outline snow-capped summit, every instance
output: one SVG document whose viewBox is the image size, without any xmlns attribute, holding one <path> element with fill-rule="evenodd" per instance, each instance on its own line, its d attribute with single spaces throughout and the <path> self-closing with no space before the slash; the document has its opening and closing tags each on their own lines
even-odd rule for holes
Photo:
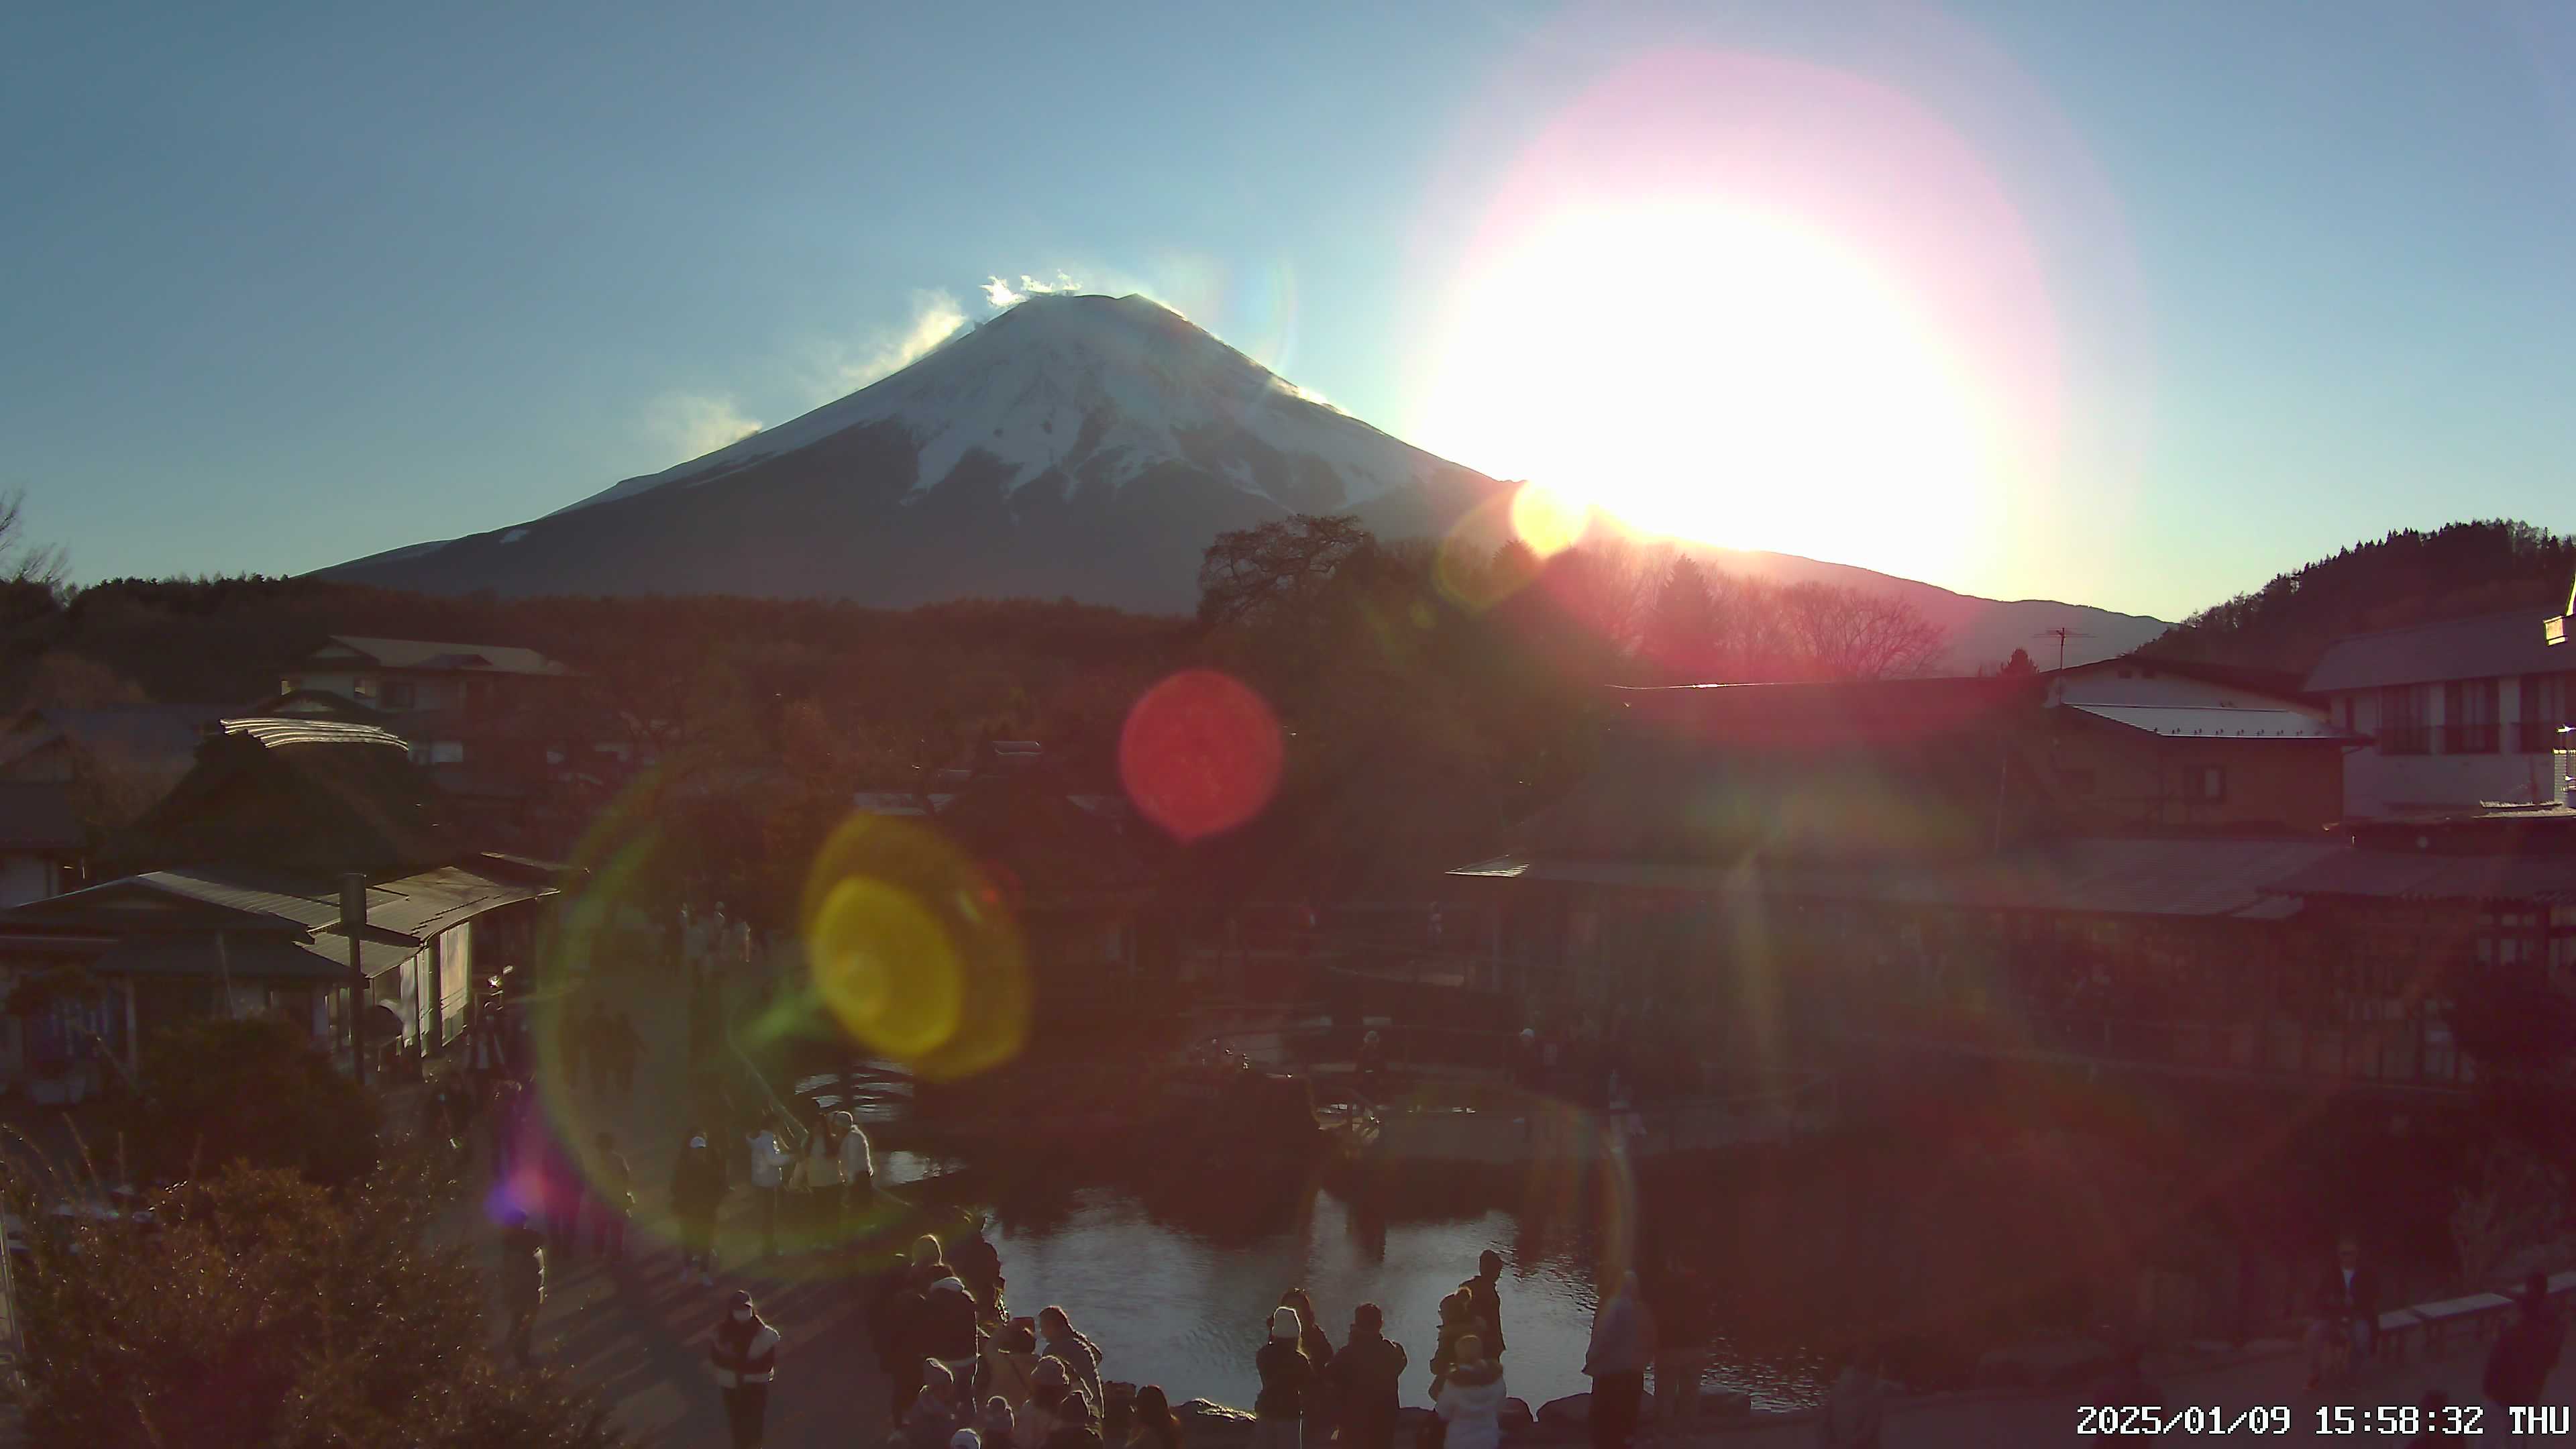
<svg viewBox="0 0 2576 1449">
<path fill-rule="evenodd" d="M 980 326 L 963 328 L 911 365 L 853 394 L 658 474 L 625 480 L 564 510 L 579 509 L 672 485 L 701 485 L 848 430 L 886 422 L 899 426 L 917 447 L 916 491 L 938 487 L 974 451 L 1001 465 L 1006 492 L 1050 476 L 1064 487 L 1124 484 L 1158 463 L 1182 458 L 1208 468 L 1243 489 L 1296 511 L 1331 510 L 1421 482 L 1451 466 L 1320 402 L 1165 307 L 1142 296 L 1040 295 L 1023 300 Z"/>
<path fill-rule="evenodd" d="M 1190 608 L 1200 556 L 1215 534 L 1297 512 L 1352 512 L 1394 536 L 1441 529 L 1501 485 L 1398 440 L 1312 397 L 1168 309 L 1141 296 L 1038 295 L 948 339 L 898 372 L 806 414 L 660 473 L 628 479 L 539 519 L 450 542 L 389 551 L 325 572 L 391 586 L 446 592 L 488 588 L 503 594 L 677 592 L 843 597 L 901 606 L 968 595 L 1059 595 L 1153 611 Z"/>
</svg>

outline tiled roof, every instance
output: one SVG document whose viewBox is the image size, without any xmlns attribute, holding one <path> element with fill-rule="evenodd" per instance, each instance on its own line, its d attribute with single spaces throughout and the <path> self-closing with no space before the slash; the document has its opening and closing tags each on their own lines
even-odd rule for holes
<svg viewBox="0 0 2576 1449">
<path fill-rule="evenodd" d="M 2498 677 L 2576 670 L 2576 659 L 2546 643 L 2541 616 L 2530 612 L 2514 612 L 2347 636 L 2332 643 L 2305 682 L 2308 693 L 2325 693 L 2406 684 Z"/>
<path fill-rule="evenodd" d="M 331 642 L 354 650 L 386 668 L 427 671 L 461 671 L 562 677 L 572 672 L 564 665 L 528 648 L 334 635 Z M 307 668 L 327 666 L 330 660 L 307 660 Z"/>
</svg>

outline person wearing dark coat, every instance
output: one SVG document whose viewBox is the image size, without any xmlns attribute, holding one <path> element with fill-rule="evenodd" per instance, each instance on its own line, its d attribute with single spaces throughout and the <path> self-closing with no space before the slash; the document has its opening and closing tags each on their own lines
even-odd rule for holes
<svg viewBox="0 0 2576 1449">
<path fill-rule="evenodd" d="M 1338 1408 L 1332 1401 L 1332 1388 L 1327 1373 L 1335 1353 L 1309 1294 L 1302 1287 L 1283 1294 L 1279 1305 L 1296 1310 L 1301 1326 L 1299 1345 L 1315 1373 L 1308 1391 L 1301 1433 L 1305 1449 L 1320 1449 L 1338 1422 Z"/>
<path fill-rule="evenodd" d="M 1172 1410 L 1165 1392 L 1159 1385 L 1148 1384 L 1138 1390 L 1131 1407 L 1129 1432 L 1124 1449 L 1181 1449 L 1181 1434 L 1179 1422 Z"/>
<path fill-rule="evenodd" d="M 2491 1353 L 2483 1375 L 2482 1393 L 2499 1411 L 2543 1405 L 2546 1388 L 2562 1350 L 2566 1326 L 2549 1304 L 2548 1278 L 2535 1272 L 2526 1283 L 2516 1321 L 2500 1338 Z"/>
<path fill-rule="evenodd" d="M 1272 1312 L 1267 1338 L 1256 1354 L 1256 1368 L 1261 1386 L 1254 1405 L 1255 1420 L 1251 1449 L 1300 1449 L 1305 1402 L 1315 1369 L 1300 1346 L 1301 1322 L 1296 1309 L 1281 1306 Z"/>
<path fill-rule="evenodd" d="M 1594 1381 L 1590 1397 L 1589 1425 L 1593 1449 L 1627 1449 L 1638 1425 L 1644 1375 L 1655 1353 L 1656 1329 L 1654 1318 L 1644 1301 L 1637 1274 L 1625 1273 L 1614 1296 L 1599 1309 L 1582 1371 Z"/>
<path fill-rule="evenodd" d="M 1382 1312 L 1376 1304 L 1361 1304 L 1354 1312 L 1349 1336 L 1324 1373 L 1338 1401 L 1340 1427 L 1346 1449 L 1390 1449 L 1400 1403 L 1400 1381 L 1409 1363 L 1404 1348 L 1384 1336 Z"/>
<path fill-rule="evenodd" d="M 715 1219 L 727 1186 L 724 1162 L 702 1130 L 693 1133 L 675 1163 L 669 1196 L 681 1240 L 683 1278 L 694 1268 L 705 1286 L 713 1285 L 712 1265 Z"/>
<path fill-rule="evenodd" d="M 1487 1357 L 1499 1360 L 1507 1347 L 1500 1315 L 1498 1283 L 1505 1265 L 1499 1252 L 1488 1248 L 1480 1256 L 1478 1274 L 1461 1285 L 1468 1292 L 1475 1315 L 1483 1324 L 1480 1334 Z"/>
<path fill-rule="evenodd" d="M 526 1213 L 513 1211 L 506 1216 L 500 1241 L 502 1298 L 508 1318 L 507 1346 L 514 1361 L 525 1367 L 532 1361 L 534 1323 L 545 1294 L 545 1237 L 529 1225 Z"/>
<path fill-rule="evenodd" d="M 2357 1240 L 2347 1234 L 2338 1244 L 2338 1266 L 2321 1279 L 2317 1292 L 2317 1316 L 2306 1339 L 2309 1355 L 2309 1388 L 2317 1389 L 2335 1349 L 2344 1348 L 2354 1363 L 2376 1354 L 2380 1298 L 2377 1272 L 2363 1260 Z"/>
<path fill-rule="evenodd" d="M 949 1275 L 936 1281 L 916 1302 L 912 1327 L 919 1358 L 943 1363 L 957 1381 L 970 1386 L 983 1350 L 983 1329 L 971 1295 L 961 1280 Z"/>
</svg>

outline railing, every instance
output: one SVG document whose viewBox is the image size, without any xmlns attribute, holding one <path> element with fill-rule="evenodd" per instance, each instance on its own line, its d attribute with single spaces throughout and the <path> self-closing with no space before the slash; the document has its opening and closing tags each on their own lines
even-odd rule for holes
<svg viewBox="0 0 2576 1449">
<path fill-rule="evenodd" d="M 2550 753 L 2569 746 L 2570 742 L 2559 723 L 2544 721 L 2521 721 L 2512 726 L 2513 749 L 2516 754 L 2539 754 Z"/>
<path fill-rule="evenodd" d="M 2461 1088 L 2474 1081 L 2474 1070 L 2444 1029 L 2406 1020 L 2319 1026 L 2287 1021 L 2158 1022 L 2101 1017 L 2035 1015 L 2004 1025 L 1973 1027 L 1954 1023 L 1945 1028 L 1926 1022 L 1882 1023 L 1873 1034 L 1931 1040 L 2004 1054 L 2034 1051 L 2102 1062 L 2439 1088 Z"/>
<path fill-rule="evenodd" d="M 2375 735 L 2378 751 L 2384 755 L 2452 755 L 2495 754 L 2508 741 L 2518 753 L 2548 752 L 2559 747 L 2556 724 L 2520 723 L 2509 726 L 2491 722 L 2440 725 L 2399 725 L 2382 727 Z"/>
</svg>

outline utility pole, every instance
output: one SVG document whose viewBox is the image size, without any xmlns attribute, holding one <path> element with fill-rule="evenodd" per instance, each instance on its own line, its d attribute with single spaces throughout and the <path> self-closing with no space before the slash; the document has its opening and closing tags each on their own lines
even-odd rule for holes
<svg viewBox="0 0 2576 1449">
<path fill-rule="evenodd" d="M 365 876 L 349 872 L 341 877 L 341 928 L 347 941 L 350 999 L 349 1023 L 352 1042 L 353 1079 L 362 1086 L 366 1081 L 364 1030 L 364 1014 L 367 983 L 363 967 L 361 940 L 366 922 Z"/>
<path fill-rule="evenodd" d="M 2056 639 L 2058 646 L 2057 668 L 2062 671 L 2065 666 L 2065 654 L 2067 642 L 2071 639 L 2095 637 L 2089 633 L 2064 626 L 2042 630 L 2031 636 L 2035 639 Z"/>
</svg>

